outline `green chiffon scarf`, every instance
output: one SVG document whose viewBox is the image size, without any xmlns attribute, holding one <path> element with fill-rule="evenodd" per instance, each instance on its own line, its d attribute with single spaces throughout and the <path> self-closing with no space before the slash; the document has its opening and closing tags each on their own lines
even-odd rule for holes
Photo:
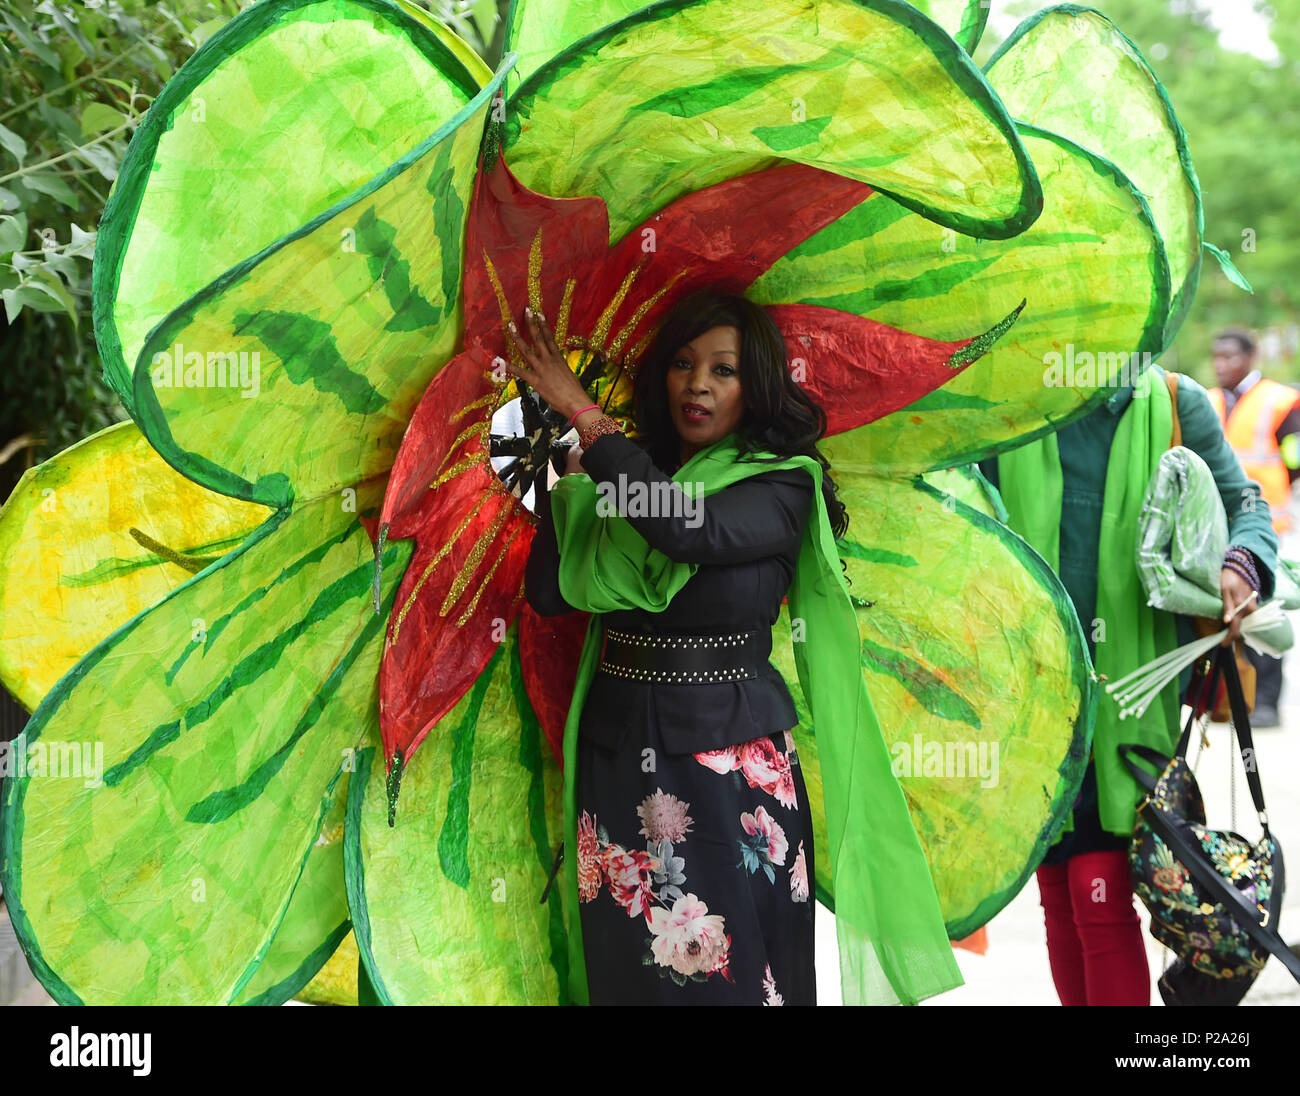
<svg viewBox="0 0 1300 1096">
<path fill-rule="evenodd" d="M 1168 450 L 1172 431 L 1172 400 L 1162 371 L 1151 368 L 1136 383 L 1132 400 L 1121 416 L 1109 451 L 1104 486 L 1102 519 L 1097 554 L 1097 622 L 1080 622 L 1094 636 L 1096 672 L 1103 681 L 1114 681 L 1178 646 L 1174 616 L 1149 606 L 1137 566 L 1139 522 L 1144 496 L 1162 455 Z M 1142 743 L 1167 755 L 1172 749 L 1179 711 L 1177 690 L 1169 686 L 1141 717 L 1119 720 L 1120 706 L 1106 695 L 1097 706 L 1093 736 L 1101 825 L 1116 834 L 1131 834 L 1136 820 L 1135 807 L 1142 793 L 1116 752 L 1119 743 Z M 1054 433 L 998 457 L 1000 489 L 1012 529 L 1025 540 L 1058 572 L 1063 482 L 1057 437 Z"/>
<path fill-rule="evenodd" d="M 820 766 L 838 940 L 843 1002 L 847 1004 L 911 1004 L 962 984 L 930 871 L 863 678 L 856 615 L 841 568 L 822 490 L 822 465 L 805 454 L 765 463 L 740 459 L 735 433 L 698 452 L 671 477 L 693 498 L 706 497 L 748 476 L 777 469 L 803 468 L 813 477 L 816 514 L 806 525 L 787 599 L 791 621 L 803 620 L 805 638 L 793 646 L 799 681 L 810 710 Z M 564 732 L 564 830 L 566 850 L 563 893 L 568 935 L 570 997 L 577 1004 L 588 1004 L 581 925 L 578 910 L 576 773 L 579 718 L 600 652 L 603 612 L 632 609 L 661 612 L 697 569 L 697 565 L 678 562 L 653 549 L 623 516 L 597 514 L 597 485 L 586 473 L 563 476 L 552 489 L 552 509 L 560 557 L 558 587 L 571 606 L 592 613 Z"/>
</svg>

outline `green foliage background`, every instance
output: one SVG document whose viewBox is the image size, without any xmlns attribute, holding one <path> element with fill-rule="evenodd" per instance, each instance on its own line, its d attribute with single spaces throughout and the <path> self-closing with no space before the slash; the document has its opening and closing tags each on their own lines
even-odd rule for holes
<svg viewBox="0 0 1300 1096">
<path fill-rule="evenodd" d="M 0 0 L 0 409 L 0 498 L 6 497 L 24 469 L 126 414 L 104 384 L 91 326 L 90 275 L 96 227 L 131 135 L 153 99 L 186 57 L 247 3 L 236 0 Z M 1231 286 L 1208 255 L 1196 304 L 1165 364 L 1210 382 L 1207 346 L 1213 331 L 1229 322 L 1260 328 L 1294 328 L 1300 311 L 1291 238 L 1300 210 L 1300 102 L 1300 0 L 1239 0 L 1274 13 L 1272 37 L 1281 57 L 1275 64 L 1222 48 L 1201 0 L 1097 0 L 1096 5 L 1134 39 L 1165 83 L 1186 130 L 1205 196 L 1207 239 L 1225 248 L 1256 290 L 1251 296 Z M 494 66 L 500 58 L 508 0 L 422 0 L 422 6 L 451 26 Z M 995 11 L 1021 16 L 1045 6 L 1035 0 L 993 0 Z M 1002 38 L 995 20 L 975 56 L 982 64 Z M 1270 370 L 1284 380 L 1300 379 L 1293 352 Z"/>
<path fill-rule="evenodd" d="M 0 500 L 8 496 L 24 470 L 89 434 L 127 416 L 104 380 L 93 335 L 90 291 L 94 236 L 132 133 L 167 80 L 206 39 L 249 3 L 235 0 L 0 0 L 0 323 Z M 472 44 L 492 64 L 500 54 L 504 31 L 495 0 L 415 0 Z"/>
<path fill-rule="evenodd" d="M 1182 330 L 1161 363 L 1211 386 L 1214 382 L 1208 351 L 1212 335 L 1223 327 L 1240 323 L 1260 333 L 1271 327 L 1281 329 L 1300 324 L 1300 267 L 1296 255 L 1296 230 L 1300 206 L 1300 0 L 1234 0 L 1243 9 L 1253 8 L 1272 16 L 1270 35 L 1280 57 L 1275 63 L 1221 47 L 1204 0 L 1096 0 L 1090 5 L 1103 12 L 1139 47 L 1166 88 L 1187 135 L 1191 157 L 1201 184 L 1205 208 L 1205 239 L 1225 249 L 1255 291 L 1250 295 L 1231 285 L 1207 252 L 1198 294 Z M 1300 381 L 1300 367 L 1293 346 L 1280 358 L 1263 363 L 1266 373 L 1284 381 Z M 1003 16 L 991 22 L 975 58 L 982 66 L 1002 39 Z M 1049 5 L 1032 0 L 994 1 L 994 12 L 1022 17 Z"/>
</svg>

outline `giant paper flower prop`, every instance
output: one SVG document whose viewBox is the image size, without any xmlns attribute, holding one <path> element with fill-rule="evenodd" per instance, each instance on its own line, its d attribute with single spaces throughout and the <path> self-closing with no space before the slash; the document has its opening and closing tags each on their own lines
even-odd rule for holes
<svg viewBox="0 0 1300 1096">
<path fill-rule="evenodd" d="M 58 1001 L 278 1003 L 301 990 L 351 929 L 384 1001 L 562 1002 L 567 999 L 563 895 L 538 902 L 561 837 L 557 745 L 586 620 L 539 620 L 523 600 L 523 571 L 535 520 L 522 503 L 564 425 L 496 366 L 511 351 L 502 326 L 527 303 L 545 312 L 591 393 L 632 428 L 631 382 L 655 325 L 682 294 L 703 284 L 728 286 L 769 307 L 800 375 L 831 416 L 825 447 L 853 523 L 841 545 L 858 599 L 863 665 L 955 937 L 976 929 L 1017 892 L 1059 830 L 1083 770 L 1093 694 L 1078 622 L 1050 569 L 1000 523 L 969 462 L 1066 423 L 1103 400 L 1120 360 L 1166 346 L 1194 292 L 1200 249 L 1200 203 L 1178 125 L 1145 61 L 1100 15 L 1068 6 L 1029 20 L 983 74 L 969 60 L 985 14 L 978 2 L 674 0 L 653 4 L 513 5 L 505 61 L 495 76 L 447 31 L 401 0 L 260 0 L 211 38 L 166 86 L 134 138 L 101 226 L 95 270 L 96 331 L 108 376 L 135 420 L 97 434 L 29 473 L 2 512 L 0 673 L 34 712 L 0 817 L 5 897 L 32 967 Z M 815 811 L 821 803 L 814 732 L 799 690 L 783 616 L 773 649 L 803 717 L 796 734 Z M 1044 356 L 1071 347 L 1101 367 L 1069 388 L 1044 386 Z M 102 780 L 51 775 L 103 745 Z M 817 896 L 833 903 L 833 879 L 819 873 Z M 502 427 L 516 398 L 521 431 Z"/>
</svg>

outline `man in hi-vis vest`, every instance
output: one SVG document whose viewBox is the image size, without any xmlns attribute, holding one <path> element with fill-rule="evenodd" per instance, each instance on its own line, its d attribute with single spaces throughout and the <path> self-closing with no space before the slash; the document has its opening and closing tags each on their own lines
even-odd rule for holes
<svg viewBox="0 0 1300 1096">
<path fill-rule="evenodd" d="M 1290 386 L 1262 376 L 1255 364 L 1257 344 L 1247 331 L 1235 328 L 1221 332 L 1212 343 L 1213 366 L 1220 386 L 1209 391 L 1210 400 L 1224 425 L 1225 434 L 1248 477 L 1258 483 L 1272 513 L 1274 526 L 1282 542 L 1279 554 L 1285 553 L 1285 537 L 1294 530 L 1291 483 L 1300 475 L 1300 392 Z M 1282 660 L 1258 654 L 1247 645 L 1246 650 L 1258 673 L 1252 726 L 1270 727 L 1279 725 L 1277 709 L 1282 683 Z"/>
</svg>

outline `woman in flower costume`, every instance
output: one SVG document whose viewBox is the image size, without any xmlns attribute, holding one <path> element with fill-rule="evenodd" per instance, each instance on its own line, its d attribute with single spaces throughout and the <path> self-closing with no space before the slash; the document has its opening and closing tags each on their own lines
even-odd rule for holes
<svg viewBox="0 0 1300 1096">
<path fill-rule="evenodd" d="M 1157 352 L 1171 339 L 1200 269 L 1200 215 L 1176 149 L 1131 136 L 1172 130 L 1152 77 L 1066 61 L 1086 44 L 1111 61 L 1125 56 L 1109 23 L 1069 7 L 1039 21 L 1018 43 L 1035 55 L 1009 80 L 1014 51 L 982 74 L 970 59 L 985 14 L 978 3 L 821 2 L 739 0 L 569 6 L 514 4 L 498 73 L 414 7 L 386 0 L 259 0 L 206 42 L 161 93 L 133 140 L 99 230 L 95 271 L 96 334 L 108 377 L 132 417 L 29 472 L 0 515 L 0 675 L 33 711 L 25 751 L 88 739 L 104 743 L 102 783 L 14 774 L 0 809 L 0 879 L 32 968 L 59 1002 L 278 1003 L 300 992 L 334 953 L 341 970 L 360 955 L 381 1002 L 568 1003 L 577 878 L 538 901 L 564 838 L 563 738 L 588 623 L 582 613 L 542 618 L 524 600 L 524 573 L 537 520 L 521 503 L 569 426 L 561 414 L 524 400 L 522 435 L 493 438 L 494 413 L 520 395 L 509 328 L 524 302 L 544 315 L 592 401 L 632 430 L 631 378 L 656 326 L 690 290 L 716 283 L 763 306 L 781 332 L 792 369 L 829 417 L 822 449 L 855 529 L 841 544 L 860 632 L 856 653 L 952 938 L 969 935 L 1015 895 L 1059 832 L 1082 775 L 1094 690 L 1075 613 L 1049 567 L 1001 523 L 980 481 L 959 468 L 1083 415 L 1107 394 L 1103 383 L 1045 388 L 1042 357 L 1059 342 Z M 829 847 L 819 744 L 783 610 L 771 648 L 800 716 L 794 738 L 818 847 Z M 981 782 L 947 763 L 980 743 L 1000 753 L 998 779 Z M 889 985 L 845 978 L 846 1000 L 906 1000 Z M 809 890 L 829 908 L 837 898 L 828 856 L 816 859 Z"/>
<path fill-rule="evenodd" d="M 816 1004 L 813 923 L 808 877 L 816 855 L 807 793 L 790 733 L 799 721 L 788 688 L 769 660 L 771 631 L 792 578 L 791 615 L 804 619 L 808 583 L 820 580 L 813 557 L 848 521 L 814 446 L 827 420 L 786 371 L 782 336 L 763 311 L 741 297 L 704 293 L 682 303 L 666 319 L 637 374 L 638 445 L 587 399 L 540 318 L 529 316 L 537 347 L 517 375 L 580 427 L 581 459 L 595 487 L 562 479 L 553 519 L 547 494 L 526 575 L 529 604 L 543 614 L 605 609 L 587 643 L 600 643 L 601 661 L 581 700 L 576 754 L 566 749 L 565 770 L 577 765 L 576 867 L 585 983 L 590 1003 Z M 840 682 L 822 686 L 816 706 L 822 758 L 872 757 L 853 786 L 854 798 L 878 805 L 862 839 L 838 826 L 840 921 L 850 923 L 850 873 L 862 867 L 852 842 L 890 867 L 883 878 L 871 880 L 864 932 L 901 995 L 916 999 L 960 982 L 932 881 L 867 696 L 862 697 L 861 736 L 849 704 L 837 715 L 822 707 L 837 686 L 853 697 L 863 685 L 856 657 L 854 612 L 846 586 L 830 591 L 838 600 L 853 656 Z M 743 478 L 689 506 L 681 490 L 706 460 L 733 448 L 730 475 L 754 448 L 770 454 Z M 654 506 L 624 505 L 602 521 L 585 511 L 598 493 L 649 487 Z M 832 623 L 824 615 L 804 622 L 812 642 L 800 674 L 841 673 L 818 640 Z M 639 815 L 643 852 L 625 822 Z M 901 911 L 896 920 L 875 912 L 882 900 Z M 620 536 L 642 538 L 631 551 L 619 552 Z M 831 549 L 824 567 L 837 579 L 839 560 Z M 663 569 L 685 573 L 685 584 L 664 581 Z M 619 566 L 633 558 L 643 565 L 630 577 Z M 807 470 L 779 457 L 801 454 Z"/>
</svg>

